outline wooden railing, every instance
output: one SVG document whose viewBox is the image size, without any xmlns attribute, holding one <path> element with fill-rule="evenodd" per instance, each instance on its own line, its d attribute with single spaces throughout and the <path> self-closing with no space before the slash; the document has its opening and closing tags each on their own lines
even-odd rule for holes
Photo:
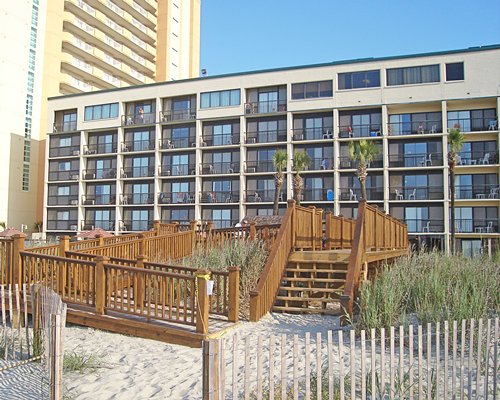
<svg viewBox="0 0 500 400">
<path fill-rule="evenodd" d="M 317 209 L 312 206 L 307 208 L 300 206 L 295 206 L 294 219 L 294 240 L 293 245 L 295 249 L 302 250 L 322 250 L 323 229 L 322 214 L 323 210 Z"/>
<path fill-rule="evenodd" d="M 294 237 L 294 227 L 297 222 L 295 218 L 297 208 L 293 200 L 289 200 L 287 209 L 277 236 L 263 270 L 260 276 L 255 290 L 250 292 L 250 320 L 256 322 L 270 310 L 274 302 L 282 276 L 287 264 L 289 255 L 293 248 L 295 242 Z"/>
<path fill-rule="evenodd" d="M 11 262 L 13 255 L 14 240 L 9 238 L 1 238 L 0 241 L 0 284 L 7 284 L 13 282 L 13 272 Z"/>
<path fill-rule="evenodd" d="M 55 244 L 57 245 L 50 245 L 46 246 L 34 247 L 26 248 L 25 251 L 34 253 L 39 254 L 51 255 L 55 256 L 59 254 L 59 245 Z"/>
<path fill-rule="evenodd" d="M 325 250 L 340 249 L 348 249 L 352 248 L 352 243 L 353 243 L 356 220 L 344 218 L 343 216 L 334 216 L 328 211 L 325 216 Z"/>
<path fill-rule="evenodd" d="M 344 291 L 341 297 L 342 301 L 342 305 L 349 314 L 352 314 L 353 308 L 353 302 L 359 288 L 363 266 L 365 264 L 367 256 L 367 251 L 381 251 L 385 250 L 390 251 L 401 250 L 401 253 L 409 251 L 407 225 L 375 207 L 369 205 L 364 201 L 359 201 L 357 217 L 351 253 L 349 259 L 348 269 Z"/>
</svg>

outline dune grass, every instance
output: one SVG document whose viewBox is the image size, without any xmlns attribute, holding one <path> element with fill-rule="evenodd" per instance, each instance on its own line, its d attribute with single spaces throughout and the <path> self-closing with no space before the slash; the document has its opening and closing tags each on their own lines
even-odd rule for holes
<svg viewBox="0 0 500 400">
<path fill-rule="evenodd" d="M 360 329 L 378 328 L 418 322 L 422 324 L 429 322 L 460 320 L 474 318 L 486 318 L 496 314 L 500 309 L 500 265 L 486 258 L 468 258 L 460 256 L 451 256 L 435 251 L 433 252 L 419 252 L 399 260 L 393 265 L 383 267 L 373 282 L 365 282 L 360 289 L 359 314 L 356 325 Z"/>
<path fill-rule="evenodd" d="M 104 368 L 107 366 L 104 360 L 104 354 L 92 352 L 81 351 L 73 350 L 64 354 L 63 369 L 64 373 L 75 372 L 81 373 L 94 372 L 100 368 Z"/>
</svg>

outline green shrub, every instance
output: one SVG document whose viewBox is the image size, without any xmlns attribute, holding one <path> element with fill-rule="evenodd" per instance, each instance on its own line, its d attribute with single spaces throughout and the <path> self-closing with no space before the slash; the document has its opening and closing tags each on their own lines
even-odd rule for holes
<svg viewBox="0 0 500 400">
<path fill-rule="evenodd" d="M 422 325 L 428 322 L 460 320 L 474 318 L 488 318 L 500 310 L 500 266 L 487 258 L 467 258 L 460 256 L 450 256 L 436 251 L 431 253 L 424 252 L 416 253 L 408 257 L 402 258 L 390 266 L 384 266 L 373 282 L 364 283 L 360 289 L 359 314 L 357 325 L 360 329 L 377 328 L 409 323 L 410 316 Z"/>
<path fill-rule="evenodd" d="M 104 362 L 104 354 L 96 353 L 88 353 L 85 351 L 78 351 L 74 350 L 64 354 L 63 369 L 64 372 L 77 372 L 81 373 L 92 372 L 96 371 L 97 369 L 106 367 L 106 364 Z"/>
</svg>

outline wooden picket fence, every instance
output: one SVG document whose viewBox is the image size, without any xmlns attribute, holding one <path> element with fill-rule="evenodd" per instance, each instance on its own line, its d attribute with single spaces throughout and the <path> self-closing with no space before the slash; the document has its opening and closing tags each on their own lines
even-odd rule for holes
<svg viewBox="0 0 500 400">
<path fill-rule="evenodd" d="M 319 331 L 313 339 L 310 333 L 266 337 L 251 335 L 241 338 L 235 333 L 232 338 L 205 341 L 203 347 L 203 400 L 238 399 L 342 399 L 463 399 L 494 399 L 500 397 L 499 376 L 499 318 L 484 320 L 457 321 L 414 326 L 365 331 L 346 330 L 329 331 L 323 336 Z"/>
</svg>

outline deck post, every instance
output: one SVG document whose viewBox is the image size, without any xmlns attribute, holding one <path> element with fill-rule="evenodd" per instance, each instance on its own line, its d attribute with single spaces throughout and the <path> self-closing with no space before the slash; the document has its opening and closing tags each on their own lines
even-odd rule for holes
<svg viewBox="0 0 500 400">
<path fill-rule="evenodd" d="M 326 238 L 325 245 L 325 250 L 331 250 L 332 248 L 332 242 L 331 244 L 332 238 L 332 222 L 331 218 L 332 214 L 330 210 L 326 212 L 325 223 L 325 240 Z"/>
<path fill-rule="evenodd" d="M 287 208 L 293 208 L 293 210 L 291 218 L 291 222 L 292 242 L 292 252 L 295 248 L 296 238 L 296 226 L 297 220 L 296 222 L 295 205 L 296 205 L 295 200 L 291 199 L 287 199 Z"/>
<path fill-rule="evenodd" d="M 138 236 L 139 242 L 138 255 L 142 255 L 145 254 L 145 236 L 141 233 L 139 233 Z"/>
<path fill-rule="evenodd" d="M 201 333 L 205 334 L 208 333 L 208 322 L 209 308 L 207 290 L 207 283 L 209 275 L 209 271 L 205 270 L 198 270 L 195 274 L 196 279 L 197 293 L 196 292 L 197 300 L 196 330 L 197 333 Z"/>
<path fill-rule="evenodd" d="M 137 302 L 137 306 L 142 308 L 144 305 L 144 295 L 145 291 L 144 280 L 144 275 L 142 272 L 138 272 L 137 277 L 137 286 L 135 289 L 134 295 L 137 297 L 133 300 Z M 146 261 L 146 257 L 143 255 L 137 255 L 136 267 L 139 268 L 143 269 L 144 267 L 144 262 Z"/>
<path fill-rule="evenodd" d="M 202 400 L 220 400 L 219 385 L 219 370 L 220 366 L 219 361 L 219 341 L 213 339 L 211 340 L 204 340 L 202 344 L 203 349 L 202 366 L 203 375 L 202 386 Z"/>
<path fill-rule="evenodd" d="M 66 235 L 62 235 L 64 236 L 60 236 L 59 241 L 59 252 L 58 250 L 59 257 L 66 257 L 66 251 L 69 251 L 69 243 L 70 237 Z"/>
<path fill-rule="evenodd" d="M 95 259 L 96 264 L 95 267 L 95 288 L 96 286 L 95 295 L 95 303 L 96 313 L 102 315 L 105 313 L 105 307 L 106 285 L 106 277 L 104 263 L 109 262 L 109 257 L 98 255 Z"/>
<path fill-rule="evenodd" d="M 159 220 L 155 220 L 153 223 L 153 227 L 155 234 L 155 236 L 159 236 L 160 234 L 160 222 Z"/>
<path fill-rule="evenodd" d="M 191 251 L 193 251 L 195 249 L 197 242 L 197 222 L 196 220 L 192 220 L 189 224 L 190 225 L 190 229 L 192 233 L 192 247 Z"/>
<path fill-rule="evenodd" d="M 310 234 L 311 240 L 311 247 L 312 251 L 316 251 L 316 225 L 315 221 L 316 217 L 316 207 L 314 206 L 310 206 L 308 207 L 311 211 L 311 222 L 310 220 L 311 228 L 311 236 Z"/>
<path fill-rule="evenodd" d="M 103 247 L 104 245 L 104 238 L 101 234 L 97 234 L 95 237 L 97 240 L 98 238 L 98 245 L 99 247 Z"/>
<path fill-rule="evenodd" d="M 239 282 L 240 268 L 233 266 L 229 268 L 229 276 L 228 313 L 228 320 L 231 322 L 238 322 L 239 318 Z"/>
<path fill-rule="evenodd" d="M 252 221 L 248 224 L 250 224 L 249 239 L 251 240 L 255 240 L 256 236 L 256 222 L 254 221 Z"/>
<path fill-rule="evenodd" d="M 24 244 L 26 236 L 23 232 L 20 234 L 16 234 L 12 236 L 13 240 L 13 249 L 12 254 L 11 267 L 12 275 L 8 274 L 12 277 L 13 282 L 6 282 L 13 284 L 11 285 L 19 284 L 19 287 L 22 287 L 22 283 L 24 272 L 22 269 L 23 265 L 21 258 L 20 252 L 24 252 Z"/>
</svg>

